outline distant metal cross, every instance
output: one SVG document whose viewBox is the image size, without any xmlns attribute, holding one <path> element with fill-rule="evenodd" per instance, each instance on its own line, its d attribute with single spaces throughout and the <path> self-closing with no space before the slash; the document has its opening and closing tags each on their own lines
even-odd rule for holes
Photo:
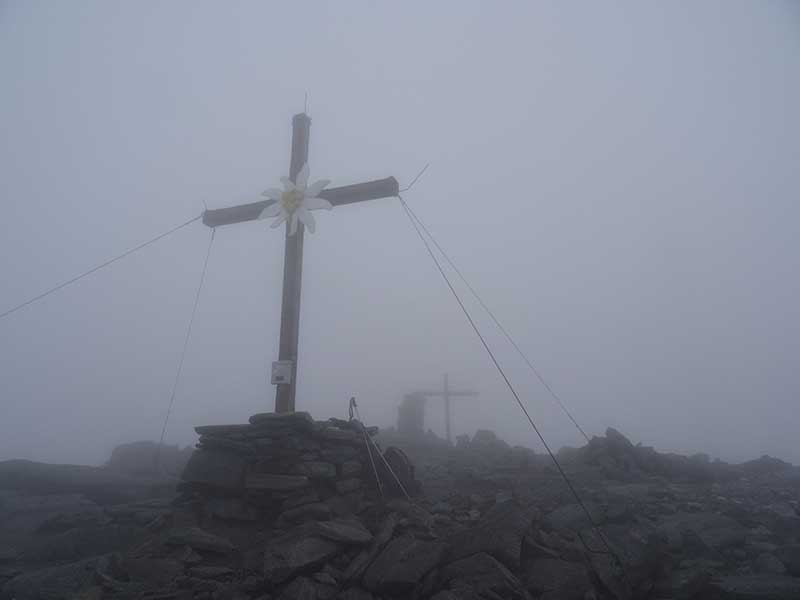
<svg viewBox="0 0 800 600">
<path fill-rule="evenodd" d="M 304 113 L 294 115 L 289 180 L 292 185 L 287 185 L 287 191 L 283 200 L 284 216 L 290 216 L 286 220 L 285 249 L 279 354 L 279 361 L 273 364 L 272 382 L 276 384 L 275 412 L 290 412 L 295 410 L 302 268 L 304 233 L 303 223 L 291 218 L 298 208 L 300 200 L 290 194 L 294 186 L 307 163 L 311 119 Z M 316 197 L 328 202 L 334 207 L 363 201 L 396 196 L 400 193 L 398 183 L 394 177 L 336 188 L 316 190 Z M 203 223 L 211 228 L 259 219 L 268 208 L 280 201 L 271 198 L 263 201 L 220 209 L 204 211 Z M 293 225 L 296 230 L 292 233 Z"/>
<path fill-rule="evenodd" d="M 473 391 L 452 391 L 449 386 L 448 374 L 444 373 L 443 391 L 425 391 L 418 393 L 427 397 L 440 397 L 444 398 L 445 410 L 446 438 L 451 442 L 451 418 L 450 401 L 451 397 L 477 397 L 479 394 Z"/>
</svg>

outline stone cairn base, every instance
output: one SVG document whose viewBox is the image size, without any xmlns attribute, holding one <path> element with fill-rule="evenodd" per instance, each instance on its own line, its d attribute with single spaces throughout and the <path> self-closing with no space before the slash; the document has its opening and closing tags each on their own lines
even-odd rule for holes
<svg viewBox="0 0 800 600">
<path fill-rule="evenodd" d="M 360 422 L 335 419 L 315 422 L 307 412 L 265 413 L 252 416 L 247 424 L 201 426 L 194 428 L 200 436 L 198 445 L 183 473 L 180 488 L 186 496 L 200 504 L 207 515 L 224 519 L 250 521 L 270 519 L 283 514 L 291 518 L 291 511 L 312 508 L 305 505 L 336 507 L 338 512 L 356 511 L 365 494 L 374 494 L 377 489 L 375 474 L 370 458 L 370 449 L 377 468 L 382 461 L 375 447 L 367 444 L 365 433 L 371 437 L 379 432 L 377 427 L 362 428 Z"/>
</svg>

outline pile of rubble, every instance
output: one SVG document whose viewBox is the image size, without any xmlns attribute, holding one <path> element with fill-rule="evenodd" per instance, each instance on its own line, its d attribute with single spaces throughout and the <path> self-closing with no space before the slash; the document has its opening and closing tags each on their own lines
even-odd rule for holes
<svg viewBox="0 0 800 600">
<path fill-rule="evenodd" d="M 357 422 L 315 422 L 305 414 L 256 416 L 249 425 L 199 428 L 200 446 L 187 467 L 181 493 L 171 502 L 155 500 L 106 507 L 75 499 L 69 513 L 41 519 L 28 542 L 14 549 L 0 544 L 0 598 L 9 599 L 290 600 L 379 600 L 616 599 L 775 600 L 800 598 L 800 481 L 796 468 L 768 457 L 722 469 L 710 461 L 690 458 L 727 474 L 718 481 L 694 480 L 683 471 L 649 467 L 640 459 L 649 454 L 614 431 L 580 449 L 561 453 L 584 505 L 579 505 L 558 474 L 546 465 L 549 458 L 511 447 L 488 431 L 447 447 L 417 471 L 423 493 L 408 500 L 388 483 L 395 477 L 383 466 L 376 481 L 363 427 Z M 410 490 L 412 474 L 401 452 L 388 450 L 375 458 L 394 462 Z M 658 454 L 652 464 L 683 464 Z M 37 501 L 17 501 L 17 515 Z M 413 457 L 416 448 L 391 438 Z M 611 469 L 620 477 L 613 481 L 603 471 Z M 3 501 L 0 497 L 0 534 L 3 526 Z M 678 474 L 672 481 L 662 473 Z"/>
<path fill-rule="evenodd" d="M 607 479 L 632 482 L 655 476 L 662 477 L 674 482 L 697 483 L 705 483 L 735 480 L 746 475 L 769 473 L 773 474 L 788 473 L 793 469 L 791 464 L 766 456 L 749 462 L 736 465 L 727 463 L 718 459 L 711 461 L 708 455 L 703 453 L 687 456 L 671 453 L 660 453 L 650 446 L 635 445 L 626 437 L 614 428 L 607 428 L 605 437 L 592 437 L 587 445 L 580 448 L 562 448 L 558 454 L 559 461 L 567 466 L 582 465 L 597 467 Z"/>
</svg>

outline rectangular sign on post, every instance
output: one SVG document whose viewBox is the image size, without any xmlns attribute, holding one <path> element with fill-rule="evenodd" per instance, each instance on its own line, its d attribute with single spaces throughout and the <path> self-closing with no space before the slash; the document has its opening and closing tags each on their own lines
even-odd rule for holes
<svg viewBox="0 0 800 600">
<path fill-rule="evenodd" d="M 271 381 L 272 384 L 287 384 L 291 383 L 292 377 L 292 361 L 288 360 L 281 360 L 272 362 Z"/>
</svg>

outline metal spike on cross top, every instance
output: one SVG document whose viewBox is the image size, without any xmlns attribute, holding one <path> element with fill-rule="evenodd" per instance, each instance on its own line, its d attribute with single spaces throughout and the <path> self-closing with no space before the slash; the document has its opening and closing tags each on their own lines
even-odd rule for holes
<svg viewBox="0 0 800 600">
<path fill-rule="evenodd" d="M 283 189 L 271 188 L 264 192 L 265 200 L 226 208 L 204 211 L 203 223 L 211 228 L 249 221 L 274 217 L 273 228 L 285 223 L 285 247 L 279 354 L 278 360 L 272 364 L 272 383 L 276 384 L 275 412 L 290 412 L 295 410 L 303 248 L 305 227 L 314 232 L 315 222 L 310 210 L 336 207 L 347 204 L 382 198 L 399 196 L 398 182 L 392 177 L 341 187 L 327 188 L 328 180 L 321 180 L 309 185 L 308 152 L 311 120 L 306 113 L 294 115 L 289 176 L 281 178 Z"/>
</svg>

